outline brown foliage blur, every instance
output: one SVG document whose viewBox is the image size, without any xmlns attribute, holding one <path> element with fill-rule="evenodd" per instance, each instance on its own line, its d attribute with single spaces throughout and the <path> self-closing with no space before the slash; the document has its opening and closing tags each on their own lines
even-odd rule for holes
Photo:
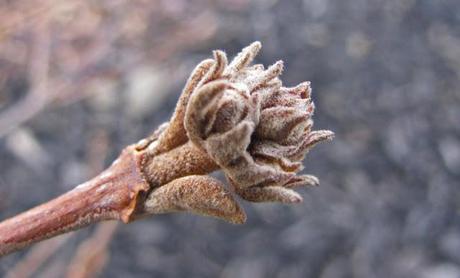
<svg viewBox="0 0 460 278">
<path fill-rule="evenodd" d="M 112 84 L 140 65 L 163 63 L 176 54 L 213 36 L 216 30 L 215 14 L 209 9 L 195 9 L 185 1 L 148 1 L 144 0 L 128 1 L 83 1 L 20 0 L 0 2 L 0 93 L 0 137 L 7 135 L 49 106 L 64 106 L 86 98 L 94 92 L 94 87 L 100 84 Z M 67 273 L 71 277 L 91 277 L 97 274 L 104 265 L 107 254 L 108 242 L 117 227 L 109 223 L 105 223 L 87 240 L 82 242 Z M 13 277 L 29 277 L 50 259 L 61 261 L 52 254 L 65 243 L 69 236 L 46 241 L 38 245 L 14 267 L 10 270 L 9 275 Z M 103 168 L 109 139 L 106 133 L 98 131 L 88 145 L 88 164 L 94 175 Z M 55 274 L 60 275 L 66 272 L 62 268 Z M 92 253 L 84 252 L 88 248 L 96 250 Z M 99 242 L 102 237 L 104 244 Z M 94 248 L 95 242 L 99 244 Z"/>
<path fill-rule="evenodd" d="M 90 94 L 95 84 L 107 83 L 119 78 L 141 63 L 148 64 L 164 61 L 180 51 L 204 41 L 213 35 L 216 30 L 215 16 L 210 9 L 193 9 L 184 1 L 175 1 L 171 4 L 166 1 L 80 1 L 21 0 L 1 2 L 0 7 L 0 90 L 5 92 L 0 97 L 0 136 L 4 135 L 31 118 L 48 105 L 64 105 L 80 100 Z M 28 85 L 27 94 L 18 98 L 13 86 L 19 81 Z"/>
</svg>

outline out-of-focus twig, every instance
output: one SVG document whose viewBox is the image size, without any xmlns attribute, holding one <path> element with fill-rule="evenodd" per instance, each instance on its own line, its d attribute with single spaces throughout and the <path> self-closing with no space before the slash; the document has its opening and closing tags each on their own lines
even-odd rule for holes
<svg viewBox="0 0 460 278">
<path fill-rule="evenodd" d="M 118 222 L 107 222 L 99 224 L 93 235 L 79 246 L 75 256 L 70 264 L 70 267 L 68 268 L 67 277 L 72 278 L 82 278 L 97 277 L 97 275 L 102 270 L 108 259 L 110 254 L 108 250 L 108 246 L 118 226 Z"/>
<path fill-rule="evenodd" d="M 19 125 L 32 117 L 46 105 L 49 100 L 49 95 L 47 90 L 48 84 L 48 77 L 50 58 L 50 34 L 49 25 L 47 20 L 43 20 L 34 30 L 34 41 L 32 44 L 31 58 L 28 73 L 30 84 L 30 89 L 28 95 L 19 103 L 9 108 L 0 115 L 0 137 L 1 137 L 13 130 Z"/>
<path fill-rule="evenodd" d="M 66 243 L 69 238 L 75 234 L 70 232 L 69 234 L 63 235 L 38 244 L 31 250 L 27 254 L 23 259 L 12 268 L 9 271 L 6 275 L 6 278 L 24 278 L 31 277 L 57 250 Z"/>
<path fill-rule="evenodd" d="M 145 63 L 161 62 L 190 46 L 206 40 L 216 33 L 215 15 L 210 12 L 189 12 L 185 2 L 177 3 L 141 1 L 120 1 L 115 4 L 103 1 L 80 2 L 74 1 L 53 2 L 48 0 L 35 1 L 25 0 L 18 0 L 13 2 L 0 4 L 0 66 L 0 76 L 19 78 L 17 74 L 10 74 L 13 70 L 17 71 L 29 65 L 29 74 L 25 78 L 30 86 L 30 91 L 24 99 L 16 103 L 6 100 L 4 111 L 0 112 L 0 138 L 33 117 L 51 104 L 64 105 L 82 100 L 91 93 L 91 80 L 105 80 L 112 81 L 124 76 L 134 68 Z M 25 50 L 30 44 L 34 50 L 31 56 Z M 41 26 L 52 25 L 52 30 L 48 29 L 44 33 Z M 4 88 L 7 80 L 0 80 L 0 91 Z M 46 79 L 43 79 L 43 72 L 47 72 Z M 31 33 L 37 38 L 29 39 Z M 46 57 L 48 64 L 42 63 Z"/>
</svg>

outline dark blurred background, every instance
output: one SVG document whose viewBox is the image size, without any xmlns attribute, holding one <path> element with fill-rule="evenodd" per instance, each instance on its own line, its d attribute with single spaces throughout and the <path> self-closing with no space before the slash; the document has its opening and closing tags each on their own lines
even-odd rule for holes
<svg viewBox="0 0 460 278">
<path fill-rule="evenodd" d="M 321 187 L 302 190 L 305 202 L 294 206 L 243 203 L 248 215 L 247 225 L 235 226 L 213 219 L 181 214 L 157 216 L 127 225 L 103 224 L 45 242 L 0 260 L 0 276 L 19 277 L 262 277 L 394 277 L 459 278 L 460 272 L 460 2 L 453 0 L 354 0 L 255 1 L 243 0 L 197 1 L 98 0 L 90 1 L 0 0 L 0 219 L 4 219 L 57 196 L 96 174 L 114 158 L 123 147 L 147 135 L 158 125 L 168 119 L 188 75 L 198 61 L 209 57 L 212 49 L 224 49 L 231 57 L 253 40 L 260 40 L 264 47 L 257 61 L 268 64 L 282 58 L 285 62 L 284 84 L 291 86 L 310 79 L 316 104 L 315 129 L 330 129 L 336 132 L 335 141 L 315 147 L 305 160 L 305 172 L 320 177 Z"/>
</svg>

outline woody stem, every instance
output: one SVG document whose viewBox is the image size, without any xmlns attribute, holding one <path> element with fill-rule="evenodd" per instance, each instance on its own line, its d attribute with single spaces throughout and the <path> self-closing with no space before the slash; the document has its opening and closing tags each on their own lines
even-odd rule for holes
<svg viewBox="0 0 460 278">
<path fill-rule="evenodd" d="M 125 222 L 129 222 L 135 209 L 137 199 L 144 193 L 148 190 L 149 186 L 145 181 L 139 169 L 139 157 L 132 147 L 127 147 L 113 165 L 91 180 L 78 186 L 74 189 L 48 202 L 0 223 L 0 257 L 25 247 L 33 243 L 104 220 L 115 219 L 120 219 Z"/>
</svg>

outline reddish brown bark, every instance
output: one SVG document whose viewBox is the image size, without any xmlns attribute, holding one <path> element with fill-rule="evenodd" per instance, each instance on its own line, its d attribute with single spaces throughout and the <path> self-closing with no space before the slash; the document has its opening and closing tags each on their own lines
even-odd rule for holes
<svg viewBox="0 0 460 278">
<path fill-rule="evenodd" d="M 143 197 L 148 190 L 149 186 L 140 170 L 141 154 L 137 153 L 134 147 L 130 146 L 125 149 L 117 160 L 106 170 L 91 180 L 78 186 L 71 191 L 53 200 L 0 223 L 0 256 L 7 254 L 33 243 L 68 231 L 77 229 L 96 222 L 111 219 L 119 219 L 126 223 L 132 220 L 138 198 Z"/>
</svg>

